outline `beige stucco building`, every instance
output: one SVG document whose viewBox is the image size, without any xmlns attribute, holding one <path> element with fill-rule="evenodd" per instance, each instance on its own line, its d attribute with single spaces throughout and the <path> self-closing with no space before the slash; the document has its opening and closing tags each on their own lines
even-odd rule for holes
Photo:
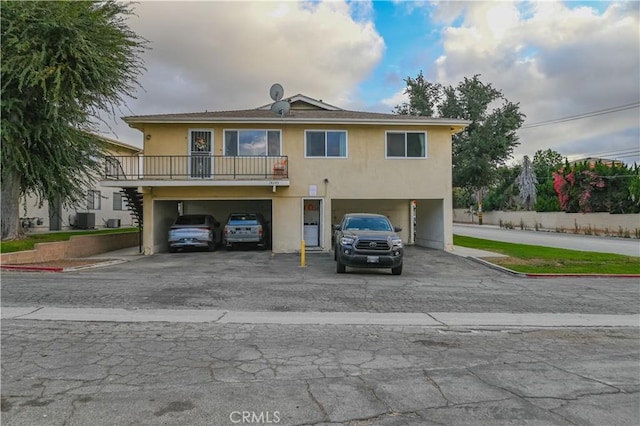
<svg viewBox="0 0 640 426">
<path fill-rule="evenodd" d="M 37 197 L 32 195 L 26 195 L 21 200 L 21 222 L 28 224 L 27 229 L 34 231 L 81 229 L 130 227 L 138 225 L 136 219 L 129 208 L 126 195 L 121 192 L 120 188 L 111 186 L 101 186 L 101 180 L 103 176 L 94 176 L 93 184 L 86 184 L 82 189 L 86 195 L 85 199 L 75 205 L 66 205 L 57 200 L 46 200 L 41 206 Z M 97 136 L 104 144 L 104 148 L 107 155 L 120 156 L 137 156 L 141 149 L 115 140 L 101 136 Z"/>
<path fill-rule="evenodd" d="M 304 241 L 307 250 L 331 251 L 332 228 L 346 212 L 371 212 L 386 214 L 394 224 L 403 228 L 401 235 L 406 243 L 447 250 L 452 248 L 451 135 L 464 129 L 468 122 L 462 120 L 405 116 L 390 114 L 348 111 L 302 95 L 297 95 L 287 99 L 291 109 L 285 114 L 271 111 L 271 104 L 249 110 L 133 116 L 123 118 L 130 126 L 139 130 L 144 144 L 142 154 L 114 157 L 102 181 L 103 185 L 122 188 L 137 188 L 143 196 L 143 248 L 146 255 L 167 250 L 167 231 L 177 214 L 210 213 L 223 223 L 231 212 L 260 211 L 270 222 L 273 252 L 299 252 Z"/>
</svg>

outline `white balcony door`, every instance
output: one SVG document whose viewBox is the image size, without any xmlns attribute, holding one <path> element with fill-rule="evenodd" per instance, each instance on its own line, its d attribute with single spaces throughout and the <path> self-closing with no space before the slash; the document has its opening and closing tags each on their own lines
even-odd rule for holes
<svg viewBox="0 0 640 426">
<path fill-rule="evenodd" d="M 189 162 L 189 174 L 190 178 L 210 179 L 213 175 L 213 159 L 212 155 L 213 147 L 213 134 L 211 130 L 207 130 L 191 129 L 189 132 L 189 149 L 190 153 Z"/>
</svg>

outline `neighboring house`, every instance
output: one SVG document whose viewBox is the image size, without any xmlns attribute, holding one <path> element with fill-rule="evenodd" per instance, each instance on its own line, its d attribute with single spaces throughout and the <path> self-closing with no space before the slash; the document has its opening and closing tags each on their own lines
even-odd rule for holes
<svg viewBox="0 0 640 426">
<path fill-rule="evenodd" d="M 348 111 L 302 95 L 286 98 L 290 106 L 288 113 L 281 115 L 271 112 L 271 104 L 248 110 L 133 116 L 123 118 L 126 123 L 142 132 L 144 155 L 117 156 L 113 158 L 114 170 L 104 175 L 103 186 L 141 191 L 144 209 L 143 248 L 145 254 L 167 251 L 167 231 L 178 214 L 209 213 L 224 223 L 231 212 L 259 211 L 270 221 L 273 252 L 295 252 L 301 250 L 302 240 L 308 250 L 331 251 L 333 226 L 348 212 L 368 212 L 386 214 L 394 224 L 403 228 L 401 235 L 406 243 L 446 250 L 452 249 L 452 135 L 464 129 L 469 122 L 455 119 L 418 117 L 379 113 Z"/>
<path fill-rule="evenodd" d="M 57 230 L 128 227 L 137 226 L 136 219 L 129 208 L 126 195 L 118 188 L 104 186 L 100 184 L 102 176 L 98 176 L 93 186 L 86 189 L 85 199 L 77 205 L 70 207 L 65 207 L 56 201 L 45 202 L 42 207 L 38 207 L 37 199 L 32 196 L 25 197 L 21 202 L 20 214 L 23 225 L 32 230 Z M 107 145 L 107 153 L 116 156 L 127 156 L 136 155 L 141 152 L 139 148 L 111 139 L 100 136 Z"/>
</svg>

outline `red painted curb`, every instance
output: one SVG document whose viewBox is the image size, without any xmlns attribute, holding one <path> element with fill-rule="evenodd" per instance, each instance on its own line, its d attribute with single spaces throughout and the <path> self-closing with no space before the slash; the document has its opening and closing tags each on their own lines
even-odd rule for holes
<svg viewBox="0 0 640 426">
<path fill-rule="evenodd" d="M 1 265 L 1 269 L 15 270 L 22 271 L 34 271 L 57 272 L 63 272 L 64 268 L 62 267 L 52 267 L 40 266 L 18 265 Z"/>
</svg>

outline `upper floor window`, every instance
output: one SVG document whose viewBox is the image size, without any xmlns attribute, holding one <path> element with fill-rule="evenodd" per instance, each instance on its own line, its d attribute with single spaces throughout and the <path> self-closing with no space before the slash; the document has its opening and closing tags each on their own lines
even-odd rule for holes
<svg viewBox="0 0 640 426">
<path fill-rule="evenodd" d="M 309 130 L 305 132 L 305 157 L 338 157 L 347 158 L 347 131 L 314 131 Z"/>
<path fill-rule="evenodd" d="M 281 132 L 278 130 L 225 130 L 225 141 L 224 154 L 227 156 L 281 156 Z"/>
<path fill-rule="evenodd" d="M 426 158 L 427 154 L 426 133 L 424 132 L 386 132 L 386 158 Z"/>
</svg>

